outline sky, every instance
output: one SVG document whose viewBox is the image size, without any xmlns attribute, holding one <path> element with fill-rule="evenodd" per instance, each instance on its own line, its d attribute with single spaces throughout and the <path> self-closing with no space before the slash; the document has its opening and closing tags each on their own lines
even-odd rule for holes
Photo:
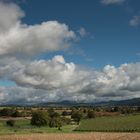
<svg viewBox="0 0 140 140">
<path fill-rule="evenodd" d="M 67 100 L 81 102 L 89 102 L 115 100 L 130 99 L 140 97 L 140 0 L 73 0 L 69 1 L 63 0 L 10 0 L 0 0 L 0 104 L 7 103 L 27 103 L 52 102 Z"/>
</svg>

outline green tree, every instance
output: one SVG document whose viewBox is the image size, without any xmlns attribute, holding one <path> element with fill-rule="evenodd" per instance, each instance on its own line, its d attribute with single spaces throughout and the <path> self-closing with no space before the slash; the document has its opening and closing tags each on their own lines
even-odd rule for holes
<svg viewBox="0 0 140 140">
<path fill-rule="evenodd" d="M 83 113 L 80 111 L 75 111 L 73 112 L 72 113 L 71 118 L 75 120 L 74 121 L 78 122 L 76 123 L 79 124 L 79 123 L 83 117 Z"/>
<path fill-rule="evenodd" d="M 57 118 L 56 126 L 58 127 L 58 130 L 63 130 L 61 128 L 63 124 L 62 119 L 61 118 Z"/>
<path fill-rule="evenodd" d="M 71 123 L 71 119 L 66 117 L 61 117 L 61 122 L 62 120 L 63 124 L 68 125 Z"/>
<path fill-rule="evenodd" d="M 56 118 L 51 118 L 49 122 L 49 127 L 53 128 L 51 127 L 57 127 L 57 123 L 56 120 L 57 122 Z"/>
<path fill-rule="evenodd" d="M 59 118 L 60 116 L 60 114 L 56 112 L 53 112 L 48 115 L 52 118 Z"/>
<path fill-rule="evenodd" d="M 12 117 L 21 117 L 23 115 L 17 110 L 15 110 L 12 115 Z"/>
<path fill-rule="evenodd" d="M 54 117 L 56 118 L 51 118 L 49 123 L 49 127 L 52 127 L 50 128 L 54 127 L 58 127 L 58 131 L 59 129 L 60 131 L 63 124 L 63 122 L 61 118 L 62 117 L 56 117 L 58 118 Z"/>
<path fill-rule="evenodd" d="M 38 127 L 43 126 L 50 124 L 49 123 L 49 118 L 47 113 L 42 111 L 36 111 L 38 112 L 34 112 L 32 115 L 31 121 L 31 125 L 40 126 Z"/>
<path fill-rule="evenodd" d="M 88 118 L 95 118 L 95 112 L 92 110 L 88 110 L 87 117 Z"/>
<path fill-rule="evenodd" d="M 14 109 L 6 108 L 2 108 L 4 109 L 0 110 L 0 116 L 12 116 L 12 114 L 16 111 Z"/>
<path fill-rule="evenodd" d="M 66 116 L 70 114 L 66 111 L 63 111 L 62 114 L 62 116 Z"/>
<path fill-rule="evenodd" d="M 114 112 L 118 112 L 119 111 L 119 107 L 115 106 L 117 107 L 114 107 Z"/>
<path fill-rule="evenodd" d="M 15 125 L 15 121 L 13 120 L 7 120 L 6 122 L 7 126 L 13 127 Z"/>
</svg>

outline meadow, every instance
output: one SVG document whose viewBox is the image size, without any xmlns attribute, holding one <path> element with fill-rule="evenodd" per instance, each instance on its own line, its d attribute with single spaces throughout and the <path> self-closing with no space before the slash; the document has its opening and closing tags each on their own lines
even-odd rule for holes
<svg viewBox="0 0 140 140">
<path fill-rule="evenodd" d="M 38 127 L 30 125 L 30 120 L 25 120 L 26 119 L 22 120 L 16 120 L 15 126 L 13 127 L 7 126 L 6 124 L 6 120 L 0 120 L 0 136 L 2 135 L 17 134 L 31 134 L 36 133 L 40 134 L 39 133 L 43 134 L 44 133 L 69 133 L 73 131 L 77 126 L 75 125 L 65 125 L 60 129 L 62 130 L 58 130 L 58 128 L 51 128 L 47 126 Z"/>
<path fill-rule="evenodd" d="M 106 132 L 140 132 L 140 115 L 125 115 L 127 116 L 123 115 L 125 116 L 119 116 L 103 117 L 99 117 L 92 119 L 86 119 L 81 121 L 79 126 L 76 129 L 76 131 L 89 131 Z"/>
<path fill-rule="evenodd" d="M 129 107 L 123 108 L 94 108 L 89 107 L 83 108 L 84 107 L 72 108 L 62 108 L 58 109 L 54 108 L 16 108 L 12 108 L 1 108 L 0 113 L 0 140 L 140 140 L 140 112 L 138 108 L 127 108 Z M 46 119 L 48 123 L 44 125 L 34 125 L 31 123 L 34 116 L 37 121 Z M 12 122 L 14 119 L 14 125 L 8 125 L 7 123 L 8 121 Z M 59 118 L 62 121 L 59 129 L 59 122 Z M 51 127 L 50 122 L 54 122 L 53 127 Z M 37 113 L 37 116 L 33 115 Z"/>
<path fill-rule="evenodd" d="M 47 126 L 43 126 L 39 127 L 30 125 L 30 120 L 26 119 L 20 120 L 17 119 L 14 127 L 7 126 L 6 124 L 6 120 L 0 120 L 0 136 L 5 135 L 14 134 L 33 134 L 37 133 L 37 134 L 56 133 L 77 133 L 90 131 L 99 132 L 140 132 L 140 115 L 134 115 L 130 114 L 132 115 L 120 116 L 113 116 L 101 117 L 97 117 L 93 119 L 85 119 L 80 122 L 79 126 L 77 125 L 66 125 L 62 126 L 61 130 L 57 130 L 59 129 L 55 127 L 51 128 Z"/>
</svg>

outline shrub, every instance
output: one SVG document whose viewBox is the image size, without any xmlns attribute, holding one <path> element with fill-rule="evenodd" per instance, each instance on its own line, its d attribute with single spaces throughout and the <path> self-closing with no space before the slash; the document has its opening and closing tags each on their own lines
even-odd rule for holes
<svg viewBox="0 0 140 140">
<path fill-rule="evenodd" d="M 78 122 L 77 123 L 78 125 L 80 121 L 83 117 L 83 113 L 79 111 L 75 111 L 73 112 L 72 113 L 71 118 L 75 120 L 74 121 Z"/>
<path fill-rule="evenodd" d="M 56 118 L 60 117 L 60 114 L 56 112 L 53 112 L 48 115 L 52 118 Z"/>
<path fill-rule="evenodd" d="M 35 111 L 32 115 L 31 121 L 31 125 L 40 126 L 38 127 L 48 125 L 49 121 L 49 118 L 46 112 L 40 111 L 36 112 Z"/>
<path fill-rule="evenodd" d="M 93 110 L 89 110 L 87 114 L 87 118 L 95 118 L 95 112 Z"/>
<path fill-rule="evenodd" d="M 14 109 L 4 108 L 1 110 L 0 111 L 0 116 L 12 116 L 12 114 L 13 114 L 15 110 Z"/>
<path fill-rule="evenodd" d="M 62 122 L 67 125 L 71 124 L 71 119 L 70 118 L 62 117 L 61 118 Z"/>
<path fill-rule="evenodd" d="M 59 117 L 60 117 L 60 114 L 56 112 L 55 112 L 53 108 L 52 108 L 48 109 L 47 113 L 48 111 L 48 116 L 52 118 Z"/>
<path fill-rule="evenodd" d="M 59 113 L 55 112 L 53 108 L 50 108 L 48 111 L 49 119 L 50 117 L 49 122 L 49 127 L 58 127 L 59 130 L 61 130 L 62 124 L 62 120 Z"/>
<path fill-rule="evenodd" d="M 53 128 L 51 127 L 57 127 L 57 118 L 51 118 L 49 122 L 49 127 Z"/>
<path fill-rule="evenodd" d="M 114 107 L 114 112 L 118 112 L 119 111 L 119 107 L 115 106 L 117 107 Z"/>
<path fill-rule="evenodd" d="M 102 111 L 102 109 L 98 107 L 94 109 L 98 112 Z"/>
<path fill-rule="evenodd" d="M 15 125 L 15 121 L 13 120 L 7 120 L 6 122 L 7 126 L 9 126 L 13 127 Z"/>
<path fill-rule="evenodd" d="M 63 124 L 62 119 L 59 117 L 55 118 L 51 118 L 49 123 L 49 127 L 52 127 L 50 128 L 54 127 L 58 127 L 58 131 L 59 129 L 60 131 Z"/>
<path fill-rule="evenodd" d="M 62 130 L 61 129 L 63 123 L 61 119 L 62 118 L 58 118 L 56 124 L 56 125 L 58 128 L 58 130 Z"/>
<path fill-rule="evenodd" d="M 62 112 L 62 116 L 66 116 L 70 114 L 68 113 L 70 112 L 64 111 Z"/>
<path fill-rule="evenodd" d="M 54 109 L 53 108 L 49 108 L 47 111 L 49 116 L 50 116 L 54 113 Z"/>
<path fill-rule="evenodd" d="M 14 117 L 21 117 L 23 115 L 17 110 L 15 110 L 11 116 Z"/>
</svg>

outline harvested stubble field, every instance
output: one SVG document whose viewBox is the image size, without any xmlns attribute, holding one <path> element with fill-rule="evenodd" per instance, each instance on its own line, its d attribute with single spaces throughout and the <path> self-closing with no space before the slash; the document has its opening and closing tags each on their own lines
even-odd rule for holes
<svg viewBox="0 0 140 140">
<path fill-rule="evenodd" d="M 59 134 L 54 133 L 50 134 L 41 134 L 25 135 L 14 135 L 4 136 L 0 136 L 0 140 L 140 140 L 140 133 L 98 133 L 94 132 L 96 133 L 90 132 L 92 133 L 66 133 L 68 134 L 64 133 Z"/>
</svg>

